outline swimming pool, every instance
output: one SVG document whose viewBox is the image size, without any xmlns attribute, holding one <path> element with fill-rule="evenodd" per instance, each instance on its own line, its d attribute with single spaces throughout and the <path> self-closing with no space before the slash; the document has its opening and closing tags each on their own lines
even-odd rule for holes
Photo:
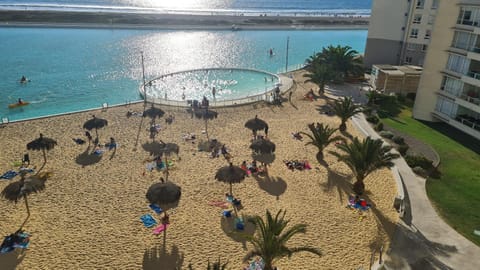
<svg viewBox="0 0 480 270">
<path fill-rule="evenodd" d="M 210 68 L 208 69 L 199 69 L 183 71 L 164 75 L 154 79 L 147 83 L 146 92 L 148 97 L 172 100 L 201 100 L 204 96 L 212 100 L 220 100 L 237 99 L 249 96 L 257 95 L 272 90 L 279 82 L 279 78 L 275 74 L 257 70 L 250 69 L 230 68 Z"/>
<path fill-rule="evenodd" d="M 262 70 L 275 74 L 300 67 L 313 52 L 318 51 L 324 46 L 341 44 L 350 46 L 358 51 L 363 52 L 367 34 L 367 30 L 294 30 L 290 31 L 270 30 L 247 31 L 159 30 L 131 29 L 101 29 L 0 27 L 0 113 L 0 117 L 8 117 L 10 121 L 101 107 L 103 102 L 111 105 L 140 100 L 138 88 L 142 81 L 141 52 L 144 56 L 145 74 L 147 81 L 165 74 L 186 70 L 207 68 L 228 67 Z M 9 109 L 8 104 L 15 103 L 19 97 L 31 103 L 27 106 Z M 32 81 L 25 84 L 18 83 L 23 74 Z M 286 43 L 289 37 L 288 66 L 286 62 Z M 176 91 L 169 94 L 173 97 L 180 94 Z M 269 54 L 270 47 L 274 53 Z"/>
</svg>

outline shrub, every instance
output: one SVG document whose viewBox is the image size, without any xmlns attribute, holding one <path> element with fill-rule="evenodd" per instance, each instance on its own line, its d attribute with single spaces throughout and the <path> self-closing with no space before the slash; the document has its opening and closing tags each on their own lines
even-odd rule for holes
<svg viewBox="0 0 480 270">
<path fill-rule="evenodd" d="M 375 130 L 378 131 L 382 131 L 384 127 L 383 123 L 381 122 L 380 122 L 375 126 Z"/>
<path fill-rule="evenodd" d="M 404 145 L 405 143 L 404 138 L 400 136 L 395 136 L 392 138 L 393 142 L 394 142 L 399 145 Z"/>
<path fill-rule="evenodd" d="M 406 98 L 411 100 L 414 101 L 416 97 L 416 93 L 407 93 L 406 96 Z"/>
<path fill-rule="evenodd" d="M 407 144 L 402 144 L 404 145 L 399 145 L 397 148 L 398 152 L 403 156 L 405 156 L 409 148 L 409 145 Z"/>
<path fill-rule="evenodd" d="M 407 163 L 411 168 L 420 167 L 424 169 L 425 170 L 431 170 L 433 167 L 433 162 L 427 158 L 423 156 L 415 155 L 408 155 L 404 157 Z"/>
<path fill-rule="evenodd" d="M 403 103 L 405 102 L 406 98 L 407 97 L 403 94 L 399 93 L 396 94 L 397 100 L 398 102 Z"/>
<path fill-rule="evenodd" d="M 379 122 L 379 118 L 378 117 L 374 115 L 371 115 L 367 117 L 366 120 L 371 123 L 376 124 Z"/>
<path fill-rule="evenodd" d="M 428 177 L 428 174 L 426 170 L 419 166 L 417 166 L 413 168 L 412 171 L 416 174 L 420 176 L 425 178 Z"/>
<path fill-rule="evenodd" d="M 373 109 L 370 107 L 364 107 L 363 109 L 363 113 L 368 116 L 372 115 Z"/>
<path fill-rule="evenodd" d="M 394 134 L 392 132 L 388 131 L 381 131 L 380 130 L 379 135 L 384 138 L 390 139 L 394 137 Z"/>
</svg>

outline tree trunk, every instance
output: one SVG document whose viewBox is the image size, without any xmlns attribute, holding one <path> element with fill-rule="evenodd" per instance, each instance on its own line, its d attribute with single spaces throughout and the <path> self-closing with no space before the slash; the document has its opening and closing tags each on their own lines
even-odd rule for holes
<svg viewBox="0 0 480 270">
<path fill-rule="evenodd" d="M 325 82 L 321 82 L 319 86 L 319 95 L 322 96 L 323 96 L 325 87 Z"/>
<path fill-rule="evenodd" d="M 320 162 L 324 159 L 323 150 L 324 149 L 320 150 L 319 150 L 316 155 L 316 158 L 318 162 Z"/>
<path fill-rule="evenodd" d="M 27 216 L 25 220 L 20 227 L 19 231 L 20 229 L 21 231 L 29 218 L 30 214 L 28 202 L 27 197 L 27 195 L 23 195 L 27 211 Z"/>
<path fill-rule="evenodd" d="M 347 127 L 346 128 L 346 124 L 343 120 L 339 127 L 339 129 L 341 132 L 345 132 Z"/>
<path fill-rule="evenodd" d="M 357 180 L 353 185 L 353 191 L 358 195 L 362 195 L 365 189 L 365 186 L 363 180 L 361 180 L 357 179 Z"/>
</svg>

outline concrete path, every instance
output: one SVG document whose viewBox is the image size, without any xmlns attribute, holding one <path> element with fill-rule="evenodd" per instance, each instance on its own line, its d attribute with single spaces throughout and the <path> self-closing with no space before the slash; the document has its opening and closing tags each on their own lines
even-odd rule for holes
<svg viewBox="0 0 480 270">
<path fill-rule="evenodd" d="M 386 253 L 387 257 L 384 263 L 386 269 L 413 269 L 423 270 L 438 269 L 447 270 L 451 269 L 466 270 L 480 270 L 480 248 L 459 234 L 442 220 L 432 206 L 426 194 L 425 185 L 426 180 L 415 175 L 402 157 L 394 162 L 399 175 L 403 183 L 405 211 L 403 216 L 397 226 L 390 248 Z M 347 84 L 338 89 L 328 89 L 326 94 L 338 97 L 346 95 L 351 96 L 360 103 L 365 103 L 365 94 L 359 91 L 360 86 Z M 355 126 L 367 136 L 374 138 L 380 138 L 367 121 L 362 113 L 352 119 Z"/>
</svg>

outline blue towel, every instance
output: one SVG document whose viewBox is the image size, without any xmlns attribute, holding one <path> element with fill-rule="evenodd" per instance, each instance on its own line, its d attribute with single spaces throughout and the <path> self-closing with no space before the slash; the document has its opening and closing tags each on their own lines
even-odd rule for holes
<svg viewBox="0 0 480 270">
<path fill-rule="evenodd" d="M 16 171 L 10 170 L 6 172 L 1 176 L 0 175 L 0 179 L 11 179 L 17 175 L 19 174 Z"/>
<path fill-rule="evenodd" d="M 149 214 L 144 214 L 146 215 L 141 216 L 140 220 L 142 221 L 145 226 L 145 227 L 149 228 L 155 226 L 157 223 L 155 219 Z"/>
<path fill-rule="evenodd" d="M 161 214 L 163 211 L 160 207 L 155 204 L 150 204 L 149 207 L 157 214 Z"/>
</svg>

